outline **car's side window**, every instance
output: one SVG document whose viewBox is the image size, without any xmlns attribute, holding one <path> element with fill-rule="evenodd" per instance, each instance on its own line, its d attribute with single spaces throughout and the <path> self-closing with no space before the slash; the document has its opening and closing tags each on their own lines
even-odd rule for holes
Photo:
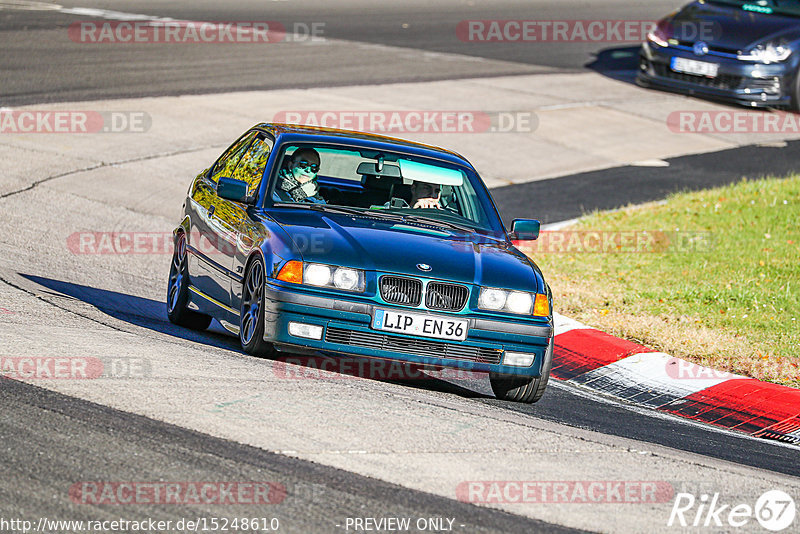
<svg viewBox="0 0 800 534">
<path fill-rule="evenodd" d="M 231 177 L 236 166 L 247 148 L 258 132 L 253 131 L 243 137 L 232 146 L 220 158 L 215 165 L 211 175 L 211 179 L 215 184 L 220 177 Z"/>
<path fill-rule="evenodd" d="M 251 146 L 240 160 L 233 173 L 230 177 L 235 179 L 244 181 L 248 183 L 248 195 L 252 195 L 257 191 L 264 173 L 264 169 L 272 149 L 272 141 L 269 139 L 258 137 L 253 142 Z"/>
</svg>

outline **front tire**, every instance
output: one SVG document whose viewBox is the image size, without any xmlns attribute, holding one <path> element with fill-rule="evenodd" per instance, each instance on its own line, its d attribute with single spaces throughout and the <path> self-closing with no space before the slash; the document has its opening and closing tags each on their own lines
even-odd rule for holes
<svg viewBox="0 0 800 534">
<path fill-rule="evenodd" d="M 794 80 L 792 85 L 791 102 L 790 107 L 790 111 L 797 113 L 800 113 L 800 68 L 795 74 Z"/>
<path fill-rule="evenodd" d="M 490 381 L 492 389 L 498 400 L 527 403 L 535 403 L 543 396 L 548 382 L 552 365 L 554 338 L 551 336 L 545 355 L 541 373 L 539 377 L 532 377 L 502 374 L 498 373 L 490 373 Z"/>
<path fill-rule="evenodd" d="M 242 347 L 246 353 L 258 356 L 270 356 L 273 352 L 273 346 L 264 340 L 264 315 L 263 311 L 265 276 L 264 263 L 258 256 L 252 262 L 246 276 L 243 288 L 240 315 L 240 329 L 239 334 Z"/>
<path fill-rule="evenodd" d="M 169 320 L 174 324 L 196 330 L 206 330 L 211 322 L 211 317 L 186 308 L 188 301 L 188 289 L 189 281 L 185 233 L 180 233 L 176 240 L 170 271 L 167 294 L 167 312 Z"/>
</svg>

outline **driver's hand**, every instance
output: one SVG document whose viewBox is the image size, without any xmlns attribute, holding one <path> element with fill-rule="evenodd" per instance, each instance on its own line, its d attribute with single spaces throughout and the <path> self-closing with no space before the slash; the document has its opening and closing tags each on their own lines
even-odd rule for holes
<svg viewBox="0 0 800 534">
<path fill-rule="evenodd" d="M 438 199 L 434 198 L 422 198 L 417 200 L 417 201 L 413 207 L 414 209 L 419 208 L 426 208 L 441 209 Z"/>
</svg>

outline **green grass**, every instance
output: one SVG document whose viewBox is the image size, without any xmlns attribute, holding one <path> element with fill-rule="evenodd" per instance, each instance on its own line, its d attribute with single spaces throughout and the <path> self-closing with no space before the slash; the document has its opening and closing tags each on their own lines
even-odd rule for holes
<svg viewBox="0 0 800 534">
<path fill-rule="evenodd" d="M 800 385 L 797 365 L 800 360 L 800 177 L 743 181 L 730 186 L 670 196 L 666 202 L 589 215 L 562 232 L 594 230 L 613 233 L 631 231 L 657 240 L 646 252 L 547 252 L 548 246 L 530 252 L 554 288 L 555 310 L 596 326 L 696 362 L 783 383 Z"/>
</svg>

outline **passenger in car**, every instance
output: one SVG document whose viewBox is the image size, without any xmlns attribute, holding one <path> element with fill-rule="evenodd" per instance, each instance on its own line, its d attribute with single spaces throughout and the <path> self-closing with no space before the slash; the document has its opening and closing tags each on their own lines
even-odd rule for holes
<svg viewBox="0 0 800 534">
<path fill-rule="evenodd" d="M 312 148 L 300 148 L 295 151 L 290 158 L 287 166 L 279 171 L 278 182 L 273 196 L 275 201 L 325 203 L 327 202 L 319 195 L 319 187 L 317 181 L 317 175 L 320 169 L 320 158 L 318 152 Z"/>
</svg>

